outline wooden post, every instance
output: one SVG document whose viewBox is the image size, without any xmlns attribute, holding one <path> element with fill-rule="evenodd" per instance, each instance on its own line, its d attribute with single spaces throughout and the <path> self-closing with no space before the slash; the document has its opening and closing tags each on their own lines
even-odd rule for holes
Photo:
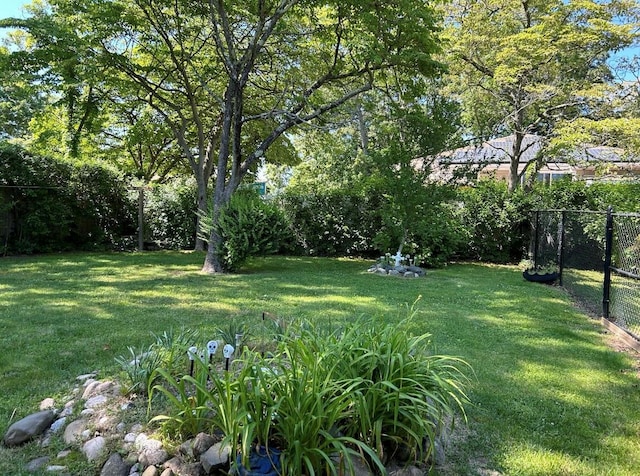
<svg viewBox="0 0 640 476">
<path fill-rule="evenodd" d="M 142 187 L 138 187 L 138 251 L 142 252 L 144 249 L 144 199 L 145 201 L 144 192 L 144 187 L 140 186 Z"/>
</svg>

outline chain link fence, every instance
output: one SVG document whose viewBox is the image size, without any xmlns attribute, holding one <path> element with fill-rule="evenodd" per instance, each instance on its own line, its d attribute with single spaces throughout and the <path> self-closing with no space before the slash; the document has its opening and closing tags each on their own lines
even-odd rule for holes
<svg viewBox="0 0 640 476">
<path fill-rule="evenodd" d="M 612 213 L 609 223 L 612 246 L 612 251 L 610 271 L 610 284 L 609 295 L 605 299 L 605 317 L 620 327 L 628 331 L 637 338 L 640 338 L 640 214 L 618 214 Z"/>
<path fill-rule="evenodd" d="M 604 317 L 640 340 L 640 214 L 558 210 L 535 211 L 532 221 L 533 226 L 530 249 L 530 257 L 536 267 L 558 266 L 560 272 L 560 283 L 583 309 L 591 315 Z"/>
</svg>

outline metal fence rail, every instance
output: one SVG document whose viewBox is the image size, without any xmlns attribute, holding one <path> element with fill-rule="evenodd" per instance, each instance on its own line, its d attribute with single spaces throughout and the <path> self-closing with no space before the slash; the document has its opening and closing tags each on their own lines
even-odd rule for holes
<svg viewBox="0 0 640 476">
<path fill-rule="evenodd" d="M 535 266 L 557 265 L 560 270 L 560 283 L 585 310 L 593 315 L 601 316 L 640 340 L 640 214 L 615 213 L 610 209 L 606 212 L 555 210 L 536 211 L 534 217 L 530 253 Z"/>
</svg>

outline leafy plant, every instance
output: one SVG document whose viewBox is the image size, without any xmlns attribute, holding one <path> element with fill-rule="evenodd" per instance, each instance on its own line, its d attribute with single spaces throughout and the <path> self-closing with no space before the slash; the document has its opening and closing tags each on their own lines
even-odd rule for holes
<svg viewBox="0 0 640 476">
<path fill-rule="evenodd" d="M 385 462 L 388 453 L 402 447 L 408 450 L 413 459 L 423 461 L 432 453 L 441 422 L 447 417 L 451 417 L 460 411 L 464 416 L 464 406 L 468 400 L 464 390 L 464 384 L 467 379 L 462 369 L 469 367 L 463 360 L 454 357 L 434 355 L 429 352 L 430 335 L 408 336 L 403 326 L 385 326 L 381 328 L 361 320 L 346 329 L 343 335 L 333 341 L 331 351 L 326 354 L 331 362 L 329 366 L 334 374 L 358 383 L 350 391 L 354 412 L 353 418 L 347 421 L 343 431 L 354 438 L 364 441 L 375 450 L 378 457 Z"/>
<path fill-rule="evenodd" d="M 217 224 L 217 231 L 222 240 L 222 247 L 217 251 L 226 271 L 234 271 L 241 267 L 249 257 L 276 253 L 288 238 L 288 234 L 284 216 L 278 207 L 261 199 L 254 190 L 240 190 L 234 194 L 227 205 L 220 212 Z M 210 210 L 207 216 L 201 216 L 201 229 L 198 236 L 208 241 L 213 223 L 213 214 Z"/>
<path fill-rule="evenodd" d="M 196 356 L 194 363 L 194 376 L 186 375 L 178 379 L 162 368 L 155 369 L 152 382 L 162 379 L 161 383 L 154 384 L 148 391 L 149 412 L 150 414 L 156 391 L 164 396 L 173 410 L 170 414 L 162 414 L 152 417 L 150 422 L 160 422 L 163 430 L 167 434 L 184 438 L 190 438 L 203 431 L 211 430 L 216 415 L 214 405 L 216 396 L 208 389 L 207 384 L 210 379 L 210 374 L 207 363 Z"/>
<path fill-rule="evenodd" d="M 317 359 L 298 359 L 303 355 L 311 356 L 307 344 L 314 341 L 299 340 L 288 342 L 286 353 L 290 356 L 285 365 L 280 366 L 279 378 L 275 379 L 272 389 L 278 396 L 277 412 L 273 424 L 273 437 L 286 445 L 281 456 L 284 473 L 288 475 L 343 474 L 342 465 L 346 464 L 347 474 L 353 474 L 353 458 L 359 458 L 364 453 L 378 469 L 384 472 L 384 467 L 372 449 L 364 442 L 341 432 L 341 423 L 353 417 L 351 393 L 358 383 L 347 379 L 334 381 L 334 376 L 323 365 L 323 360 L 320 354 Z M 337 461 L 335 455 L 340 457 Z"/>
<path fill-rule="evenodd" d="M 240 319 L 232 317 L 228 319 L 225 326 L 216 328 L 217 335 L 221 338 L 224 343 L 230 344 L 237 348 L 241 346 L 243 342 L 249 337 L 249 328 L 247 324 Z M 238 351 L 241 349 L 235 349 Z"/>
<path fill-rule="evenodd" d="M 146 394 L 147 390 L 152 386 L 156 377 L 155 371 L 163 364 L 162 358 L 155 350 L 154 346 L 150 345 L 147 349 L 141 349 L 137 351 L 132 347 L 128 347 L 129 357 L 123 356 L 116 357 L 115 360 L 124 372 L 126 379 L 127 386 L 124 390 L 126 394 L 137 393 Z"/>
</svg>

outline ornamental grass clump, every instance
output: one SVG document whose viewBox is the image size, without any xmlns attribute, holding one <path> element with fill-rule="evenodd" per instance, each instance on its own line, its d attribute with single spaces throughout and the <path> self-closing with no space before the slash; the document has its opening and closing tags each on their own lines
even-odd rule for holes
<svg viewBox="0 0 640 476">
<path fill-rule="evenodd" d="M 463 415 L 467 399 L 464 389 L 466 364 L 458 358 L 430 354 L 430 335 L 409 336 L 404 325 L 376 327 L 373 322 L 361 319 L 336 332 L 318 332 L 306 325 L 281 337 L 273 353 L 267 358 L 246 347 L 228 371 L 216 369 L 203 359 L 196 358 L 194 375 L 178 379 L 162 369 L 156 371 L 160 380 L 149 393 L 150 409 L 156 394 L 163 395 L 169 413 L 153 417 L 153 421 L 161 422 L 165 431 L 189 438 L 200 431 L 221 432 L 234 453 L 231 464 L 246 465 L 251 454 L 277 452 L 284 475 L 354 474 L 354 461 L 361 458 L 374 470 L 384 472 L 384 465 L 402 448 L 403 461 L 427 462 L 443 420 L 459 413 Z"/>
</svg>

